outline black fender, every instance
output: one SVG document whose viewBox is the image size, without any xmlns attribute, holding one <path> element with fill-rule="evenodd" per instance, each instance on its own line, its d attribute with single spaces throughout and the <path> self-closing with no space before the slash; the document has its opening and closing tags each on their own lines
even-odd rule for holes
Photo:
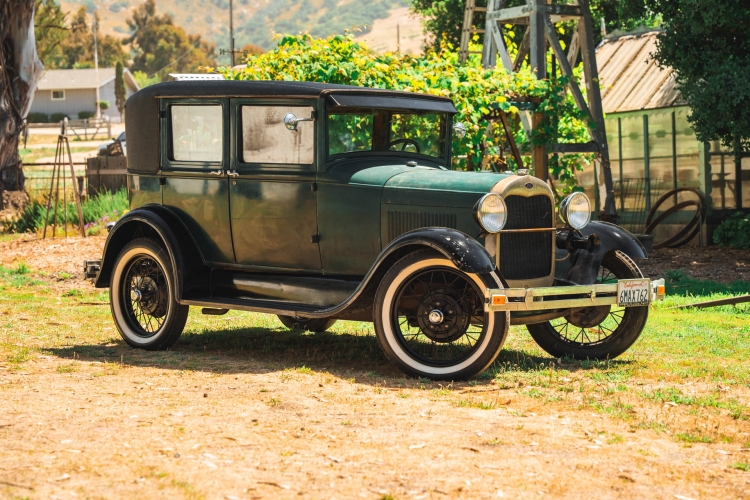
<svg viewBox="0 0 750 500">
<path fill-rule="evenodd" d="M 159 205 L 145 205 L 126 213 L 120 218 L 108 234 L 103 253 L 100 271 L 95 282 L 96 288 L 105 288 L 109 286 L 115 262 L 122 248 L 132 240 L 141 237 L 151 237 L 161 241 L 169 255 L 171 264 L 175 274 L 175 285 L 177 300 L 193 296 L 197 297 L 209 295 L 209 274 L 203 257 L 196 243 L 180 219 L 168 209 Z"/>
<path fill-rule="evenodd" d="M 375 266 L 389 255 L 401 248 L 412 245 L 419 245 L 429 247 L 441 253 L 455 264 L 462 271 L 473 274 L 484 274 L 492 272 L 495 268 L 494 260 L 481 243 L 467 234 L 454 229 L 437 227 L 417 229 L 403 234 L 392 241 L 381 253 L 376 261 Z"/>
<path fill-rule="evenodd" d="M 558 279 L 577 284 L 593 284 L 596 279 L 602 260 L 607 253 L 618 250 L 633 258 L 641 259 L 647 257 L 646 250 L 637 238 L 633 234 L 621 227 L 613 224 L 601 221 L 592 221 L 580 231 L 586 237 L 594 235 L 597 243 L 592 251 L 581 249 L 570 252 L 566 249 L 556 249 L 556 267 L 555 274 Z"/>
<path fill-rule="evenodd" d="M 437 227 L 417 229 L 403 234 L 395 239 L 383 249 L 360 284 L 348 299 L 338 306 L 319 311 L 312 312 L 306 311 L 297 313 L 303 317 L 335 317 L 341 319 L 372 320 L 372 308 L 377 288 L 385 275 L 398 260 L 415 251 L 427 248 L 435 250 L 453 262 L 458 269 L 471 274 L 488 275 L 491 283 L 508 287 L 501 275 L 495 272 L 494 260 L 481 243 L 467 234 L 454 229 Z"/>
</svg>

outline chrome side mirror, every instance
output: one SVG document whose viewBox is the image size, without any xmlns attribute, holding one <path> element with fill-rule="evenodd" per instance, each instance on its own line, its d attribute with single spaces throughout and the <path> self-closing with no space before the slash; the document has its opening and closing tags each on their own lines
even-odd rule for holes
<svg viewBox="0 0 750 500">
<path fill-rule="evenodd" d="M 453 126 L 454 134 L 458 139 L 462 139 L 466 136 L 467 132 L 465 125 L 462 123 L 455 123 Z"/>
<path fill-rule="evenodd" d="M 297 118 L 293 113 L 289 113 L 284 116 L 283 120 L 287 129 L 292 131 L 296 130 L 299 122 L 313 121 L 313 117 L 307 118 Z"/>
</svg>

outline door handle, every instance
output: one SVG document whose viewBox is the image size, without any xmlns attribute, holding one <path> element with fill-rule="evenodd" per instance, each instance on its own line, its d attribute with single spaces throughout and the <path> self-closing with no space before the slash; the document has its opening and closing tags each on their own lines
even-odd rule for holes
<svg viewBox="0 0 750 500">
<path fill-rule="evenodd" d="M 223 171 L 221 170 L 217 170 L 219 171 L 212 171 L 211 170 L 210 175 L 217 176 L 223 176 Z"/>
<path fill-rule="evenodd" d="M 240 174 L 236 171 L 229 171 L 227 174 L 228 176 L 233 177 L 238 177 L 239 175 Z"/>
</svg>

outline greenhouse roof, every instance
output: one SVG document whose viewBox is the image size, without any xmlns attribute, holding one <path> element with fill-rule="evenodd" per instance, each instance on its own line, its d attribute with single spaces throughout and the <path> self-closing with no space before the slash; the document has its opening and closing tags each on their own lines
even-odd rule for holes
<svg viewBox="0 0 750 500">
<path fill-rule="evenodd" d="M 657 31 L 634 35 L 624 35 L 617 38 L 603 40 L 596 52 L 597 65 L 602 86 L 602 98 L 604 110 L 607 114 L 668 107 L 685 104 L 682 99 L 675 80 L 675 71 L 671 68 L 660 68 L 652 55 L 656 49 Z"/>
</svg>

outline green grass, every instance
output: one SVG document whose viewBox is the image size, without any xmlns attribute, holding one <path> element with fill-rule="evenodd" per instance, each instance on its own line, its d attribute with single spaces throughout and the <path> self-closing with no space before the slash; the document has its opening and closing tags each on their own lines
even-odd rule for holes
<svg viewBox="0 0 750 500">
<path fill-rule="evenodd" d="M 85 223 L 90 234 L 101 230 L 101 226 L 111 220 L 115 220 L 129 209 L 129 205 L 126 188 L 115 192 L 103 192 L 93 198 L 85 200 L 81 205 Z M 34 200 L 24 211 L 19 218 L 8 227 L 10 231 L 18 233 L 41 231 L 44 227 L 46 210 L 46 205 Z M 68 201 L 67 206 L 67 219 L 65 219 L 65 212 L 62 201 L 57 204 L 57 216 L 58 226 L 65 220 L 72 225 L 79 225 L 77 208 L 74 201 Z M 48 224 L 51 228 L 54 216 L 54 203 L 47 217 Z"/>
</svg>

